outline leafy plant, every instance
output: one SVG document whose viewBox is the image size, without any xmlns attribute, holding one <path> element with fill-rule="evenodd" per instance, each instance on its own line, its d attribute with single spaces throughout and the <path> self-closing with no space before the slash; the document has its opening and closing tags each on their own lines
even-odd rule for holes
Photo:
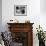
<svg viewBox="0 0 46 46">
<path fill-rule="evenodd" d="M 39 28 L 35 28 L 37 29 L 37 33 L 36 36 L 38 36 L 38 40 L 42 40 L 45 41 L 45 37 L 44 32 L 42 28 L 42 26 L 41 28 L 39 24 Z"/>
</svg>

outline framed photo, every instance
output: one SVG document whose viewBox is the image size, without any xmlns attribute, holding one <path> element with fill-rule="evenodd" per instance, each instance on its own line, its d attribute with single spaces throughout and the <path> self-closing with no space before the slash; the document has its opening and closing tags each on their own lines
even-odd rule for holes
<svg viewBox="0 0 46 46">
<path fill-rule="evenodd" d="M 14 16 L 26 16 L 27 14 L 27 5 L 14 5 Z"/>
</svg>

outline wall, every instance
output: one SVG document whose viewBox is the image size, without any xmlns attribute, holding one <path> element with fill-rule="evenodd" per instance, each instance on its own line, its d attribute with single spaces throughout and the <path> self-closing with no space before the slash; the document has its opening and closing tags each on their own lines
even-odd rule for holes
<svg viewBox="0 0 46 46">
<path fill-rule="evenodd" d="M 44 31 L 46 31 L 46 20 L 45 22 L 46 18 L 46 0 L 40 0 L 40 23 L 43 28 Z"/>
<path fill-rule="evenodd" d="M 3 31 L 1 30 L 2 28 L 2 0 L 0 0 L 0 31 Z"/>
<path fill-rule="evenodd" d="M 21 0 L 16 1 L 18 0 L 3 0 L 2 3 L 2 20 L 3 26 L 5 26 L 8 20 L 12 19 L 16 19 L 19 20 L 20 22 L 24 22 L 25 20 L 25 18 L 30 20 L 32 22 L 37 23 L 38 22 L 39 24 L 39 20 L 40 18 L 39 19 L 40 11 L 40 0 L 39 1 L 37 0 L 28 0 L 30 1 L 26 0 L 24 0 L 26 1 L 22 0 L 22 3 Z M 14 5 L 18 4 L 17 5 L 19 4 L 24 5 L 22 4 L 27 5 L 27 16 L 14 16 Z M 18 19 L 18 18 L 19 18 L 20 19 Z M 22 20 L 22 18 L 23 18 L 23 19 Z M 38 20 L 38 21 L 37 22 L 37 20 Z M 6 28 L 5 27 L 5 29 L 6 29 Z"/>
<path fill-rule="evenodd" d="M 37 28 L 40 23 L 40 0 L 2 0 L 2 23 L 3 29 L 1 30 L 6 31 L 8 30 L 7 22 L 11 19 L 16 19 L 20 21 L 18 22 L 25 22 L 25 20 L 30 20 L 31 23 L 34 23 L 33 28 L 33 44 L 34 46 L 38 46 L 38 40 L 36 36 L 36 26 Z M 20 5 L 18 4 L 23 5 L 27 5 L 27 16 L 14 16 L 14 5 L 17 5 L 15 4 Z M 36 41 L 36 39 L 37 39 L 37 40 Z"/>
<path fill-rule="evenodd" d="M 45 14 L 46 12 L 46 0 L 40 0 L 40 6 L 41 12 Z"/>
</svg>

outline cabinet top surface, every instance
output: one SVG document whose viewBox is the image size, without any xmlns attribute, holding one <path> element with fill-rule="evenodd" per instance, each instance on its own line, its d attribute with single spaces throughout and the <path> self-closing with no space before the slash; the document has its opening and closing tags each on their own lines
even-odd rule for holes
<svg viewBox="0 0 46 46">
<path fill-rule="evenodd" d="M 21 25 L 25 24 L 29 24 L 33 25 L 35 23 L 6 23 L 9 25 L 19 24 L 19 25 L 23 24 Z"/>
</svg>

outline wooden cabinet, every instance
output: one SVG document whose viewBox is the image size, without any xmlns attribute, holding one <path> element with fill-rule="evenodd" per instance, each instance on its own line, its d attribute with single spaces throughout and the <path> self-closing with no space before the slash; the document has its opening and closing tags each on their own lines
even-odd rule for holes
<svg viewBox="0 0 46 46">
<path fill-rule="evenodd" d="M 33 30 L 31 29 L 33 29 L 32 25 L 34 24 L 32 23 L 8 23 L 9 27 L 8 26 L 9 30 L 10 32 L 11 30 L 13 41 L 20 43 L 24 43 L 23 44 L 22 46 L 33 46 Z"/>
</svg>

